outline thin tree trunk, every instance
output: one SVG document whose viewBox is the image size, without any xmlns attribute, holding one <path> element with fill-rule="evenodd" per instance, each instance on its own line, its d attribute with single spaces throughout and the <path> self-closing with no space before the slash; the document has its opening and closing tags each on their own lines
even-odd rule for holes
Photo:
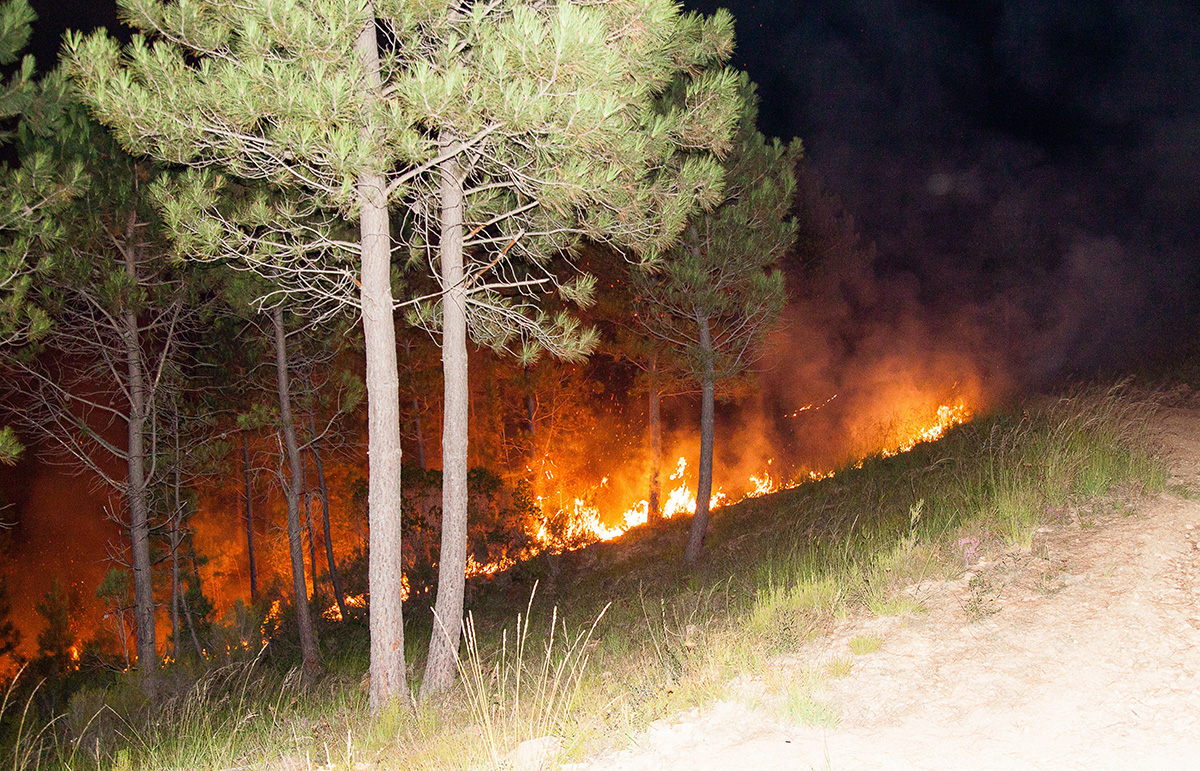
<svg viewBox="0 0 1200 771">
<path fill-rule="evenodd" d="M 204 661 L 204 651 L 194 624 L 192 615 L 187 601 L 186 592 L 181 592 L 180 597 L 183 614 L 198 661 Z M 195 559 L 193 554 L 193 576 L 196 576 L 195 565 Z"/>
<path fill-rule="evenodd" d="M 419 401 L 415 394 L 412 399 L 412 406 L 414 418 L 414 428 L 416 436 L 416 445 L 418 457 L 418 463 L 420 468 L 423 472 L 428 470 L 427 465 L 425 448 Z"/>
<path fill-rule="evenodd" d="M 527 423 L 526 429 L 530 437 L 530 443 L 531 451 L 535 447 L 536 425 L 537 412 L 535 395 L 530 381 L 528 367 L 523 367 L 523 379 L 526 393 L 524 398 L 526 411 Z"/>
<path fill-rule="evenodd" d="M 182 530 L 180 525 L 183 513 L 181 490 L 180 450 L 178 424 L 178 410 L 173 413 L 173 425 L 175 440 L 174 495 L 175 517 L 173 518 L 172 551 L 174 591 L 181 606 L 182 615 L 186 623 L 198 661 L 204 661 L 204 651 L 199 639 L 187 601 L 186 593 L 182 590 L 179 567 L 179 548 L 182 542 Z M 192 557 L 192 571 L 197 580 L 195 551 L 193 542 Z M 177 610 L 174 628 L 176 641 L 180 635 Z M 179 642 L 174 645 L 176 660 L 179 656 Z"/>
<path fill-rule="evenodd" d="M 174 506 L 171 518 L 171 530 L 170 535 L 172 583 L 171 610 L 172 632 L 172 658 L 177 662 L 180 657 L 180 635 L 181 631 L 179 615 L 180 583 L 178 550 L 180 541 L 180 519 L 182 514 L 181 499 L 179 423 L 177 405 L 173 404 L 172 419 L 172 432 L 174 440 L 173 491 Z"/>
<path fill-rule="evenodd" d="M 245 522 L 249 568 L 251 603 L 258 603 L 258 591 L 252 513 L 251 482 L 251 471 L 247 437 L 245 432 L 242 432 L 242 451 L 244 479 L 244 500 Z"/>
<path fill-rule="evenodd" d="M 356 181 L 360 208 L 361 275 L 360 295 L 365 347 L 369 445 L 369 515 L 370 663 L 370 709 L 376 715 L 407 693 L 402 609 L 401 458 L 398 374 L 390 266 L 391 247 L 386 192 L 387 182 L 380 173 L 365 173 Z M 381 78 L 374 16 L 368 19 L 354 46 L 368 79 L 364 85 L 377 104 L 381 99 Z"/>
<path fill-rule="evenodd" d="M 125 613 L 122 612 L 119 618 L 120 630 L 119 634 L 123 652 L 125 667 L 127 671 L 130 667 L 131 663 L 128 645 L 128 639 L 129 633 Z"/>
<path fill-rule="evenodd" d="M 317 473 L 318 488 L 322 505 L 322 521 L 327 565 L 336 603 L 339 611 L 340 617 L 344 620 L 348 618 L 345 603 L 344 593 L 334 554 L 331 533 L 329 498 L 329 493 L 322 460 L 318 447 L 315 428 L 315 419 L 310 412 L 310 430 L 313 436 L 310 447 Z"/>
<path fill-rule="evenodd" d="M 178 532 L 179 528 L 176 516 L 172 514 L 170 527 L 172 587 L 170 612 L 172 627 L 172 659 L 177 662 L 180 657 L 180 634 L 181 630 L 179 613 L 180 583 L 177 552 L 179 539 Z"/>
<path fill-rule="evenodd" d="M 280 407 L 280 421 L 290 472 L 290 479 L 285 478 L 283 485 L 287 509 L 288 535 L 293 581 L 293 604 L 297 619 L 305 676 L 312 676 L 319 667 L 319 652 L 311 619 L 305 579 L 302 532 L 299 511 L 300 497 L 303 486 L 303 475 L 291 408 L 288 363 L 282 309 L 277 306 L 269 311 L 274 331 L 278 396 Z"/>
<path fill-rule="evenodd" d="M 129 522 L 131 543 L 131 561 L 134 585 L 134 610 L 136 623 L 139 684 L 144 694 L 151 700 L 155 699 L 157 660 L 155 614 L 149 542 L 149 522 L 145 465 L 145 423 L 148 416 L 149 400 L 142 367 L 140 331 L 136 313 L 127 308 L 123 314 L 125 356 L 129 390 L 130 410 L 127 426 L 128 449 L 127 453 Z M 127 275 L 136 286 L 139 280 L 132 243 L 134 235 L 134 218 L 131 213 L 124 252 Z"/>
<path fill-rule="evenodd" d="M 650 436 L 650 456 L 648 510 L 648 522 L 652 524 L 662 521 L 663 517 L 660 503 L 661 485 L 662 446 L 661 435 L 661 413 L 660 409 L 661 395 L 658 380 L 657 355 L 651 359 L 649 372 L 650 376 L 648 403 L 648 429 Z"/>
<path fill-rule="evenodd" d="M 413 416 L 416 446 L 419 466 L 423 472 L 428 471 L 421 415 L 421 408 L 418 396 L 418 390 L 413 370 L 412 353 L 412 340 L 406 339 L 403 344 L 405 353 L 405 357 L 408 362 L 406 370 L 410 382 L 411 406 Z"/>
<path fill-rule="evenodd" d="M 311 570 L 311 598 L 316 598 L 318 585 L 316 545 L 315 541 L 316 535 L 311 514 L 311 507 L 313 495 L 310 489 L 303 493 L 305 516 L 305 526 L 308 533 L 309 551 L 309 563 Z"/>
<path fill-rule="evenodd" d="M 691 524 L 687 546 L 684 555 L 684 563 L 691 566 L 697 561 L 702 550 L 708 522 L 713 472 L 714 416 L 714 400 L 715 384 L 713 354 L 708 317 L 701 315 L 698 320 L 701 354 L 703 358 L 701 419 L 701 442 L 696 510 Z"/>
<path fill-rule="evenodd" d="M 443 331 L 442 350 L 444 381 L 443 436 L 443 514 L 434 625 L 420 694 L 422 699 L 448 688 L 453 683 L 460 637 L 464 595 L 467 527 L 468 403 L 468 364 L 466 342 L 466 289 L 463 283 L 463 173 L 455 157 L 441 163 L 441 277 L 443 293 Z M 450 142 L 443 136 L 443 145 Z"/>
</svg>

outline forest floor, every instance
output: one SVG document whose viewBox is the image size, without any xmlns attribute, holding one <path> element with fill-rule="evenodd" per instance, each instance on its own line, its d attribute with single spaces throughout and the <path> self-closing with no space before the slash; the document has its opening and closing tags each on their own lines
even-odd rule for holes
<svg viewBox="0 0 1200 771">
<path fill-rule="evenodd" d="M 738 678 L 722 701 L 653 725 L 624 749 L 588 762 L 563 766 L 564 771 L 843 769 L 994 769 L 1199 768 L 1200 764 L 1200 411 L 1164 408 L 1159 417 L 1170 478 L 1165 493 L 1134 499 L 1115 495 L 1091 504 L 1051 511 L 1029 548 L 981 556 L 951 580 L 926 581 L 906 589 L 920 604 L 921 612 L 887 616 L 865 614 L 844 620 L 800 651 L 772 660 L 772 677 Z M 789 693 L 788 681 L 814 683 L 817 688 Z"/>
</svg>

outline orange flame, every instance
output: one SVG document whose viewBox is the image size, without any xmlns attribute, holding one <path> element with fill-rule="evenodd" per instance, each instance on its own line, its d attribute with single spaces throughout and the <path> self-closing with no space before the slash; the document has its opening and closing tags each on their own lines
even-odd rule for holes
<svg viewBox="0 0 1200 771">
<path fill-rule="evenodd" d="M 645 498 L 629 506 L 612 525 L 607 523 L 598 508 L 577 496 L 570 506 L 568 532 L 556 539 L 551 536 L 547 520 L 543 519 L 534 535 L 535 540 L 546 550 L 567 548 L 568 544 L 583 545 L 589 542 L 614 540 L 631 529 L 648 522 L 649 502 Z M 961 401 L 954 404 L 938 406 L 933 423 L 920 423 L 900 431 L 878 454 L 889 457 L 911 450 L 919 444 L 940 439 L 951 427 L 970 421 L 974 412 Z M 710 511 L 743 499 L 759 497 L 834 476 L 835 470 L 823 470 L 806 470 L 789 479 L 774 477 L 766 469 L 749 476 L 749 491 L 741 498 L 733 499 L 719 487 L 710 497 Z M 680 457 L 668 481 L 677 482 L 666 494 L 662 506 L 663 519 L 694 512 L 696 505 L 695 493 L 684 479 L 688 465 L 686 457 Z M 508 557 L 492 563 L 481 564 L 468 559 L 467 577 L 489 575 L 506 570 L 517 562 L 520 557 Z M 806 405 L 792 414 L 826 406 L 836 395 L 819 405 Z M 545 503 L 539 496 L 539 506 Z"/>
<path fill-rule="evenodd" d="M 366 594 L 359 594 L 357 595 L 346 595 L 343 599 L 346 606 L 350 608 L 363 608 L 367 607 L 367 598 Z M 341 611 L 336 602 L 322 612 L 322 616 L 327 620 L 335 622 L 339 622 L 343 620 Z M 401 599 L 403 601 L 408 599 L 410 589 L 407 576 L 402 574 L 401 578 L 402 586 Z"/>
<path fill-rule="evenodd" d="M 262 623 L 260 631 L 263 637 L 266 638 L 273 634 L 277 627 L 282 616 L 282 608 L 279 600 L 272 601 L 272 603 Z"/>
<path fill-rule="evenodd" d="M 471 555 L 467 556 L 465 573 L 467 578 L 491 576 L 514 567 L 518 562 L 545 551 L 562 551 L 600 541 L 610 541 L 648 521 L 649 503 L 646 499 L 637 501 L 627 508 L 614 523 L 608 525 L 597 506 L 583 497 L 574 497 L 540 520 L 531 535 L 535 545 L 486 563 L 479 562 Z M 886 458 L 911 450 L 919 444 L 939 439 L 953 426 L 967 422 L 973 417 L 972 409 L 960 403 L 939 406 L 933 423 L 919 423 L 895 436 L 878 454 Z M 743 499 L 759 497 L 834 476 L 835 470 L 805 470 L 787 479 L 772 475 L 766 468 L 749 476 L 748 492 L 741 498 L 733 499 L 719 487 L 710 497 L 710 511 Z M 661 509 L 664 520 L 694 512 L 697 498 L 685 478 L 688 466 L 687 458 L 681 456 L 667 480 L 675 483 L 665 495 Z M 264 633 L 276 623 L 281 613 L 279 602 L 274 602 L 264 622 Z M 554 479 L 552 458 L 542 458 L 540 474 L 548 480 Z M 368 601 L 364 594 L 345 597 L 346 605 L 353 607 L 364 607 Z M 324 610 L 323 616 L 330 621 L 342 621 L 336 604 Z M 550 515 L 565 516 L 565 529 L 560 525 L 556 533 L 551 525 Z M 402 598 L 407 600 L 410 592 L 407 576 L 402 576 Z M 831 397 L 824 404 L 804 406 L 792 414 L 822 407 L 836 397 Z M 545 499 L 538 495 L 537 501 L 543 513 L 548 511 Z M 597 487 L 605 486 L 609 480 L 606 476 Z"/>
</svg>

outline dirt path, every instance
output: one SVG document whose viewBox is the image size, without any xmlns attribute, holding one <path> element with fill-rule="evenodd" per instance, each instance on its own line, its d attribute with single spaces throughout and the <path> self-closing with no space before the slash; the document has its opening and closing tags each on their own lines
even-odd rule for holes
<svg viewBox="0 0 1200 771">
<path fill-rule="evenodd" d="M 1040 531 L 1030 553 L 1007 555 L 994 563 L 977 565 L 954 582 L 930 582 L 911 588 L 928 611 L 917 615 L 853 619 L 803 652 L 779 661 L 780 671 L 800 676 L 835 661 L 852 661 L 849 676 L 829 679 L 815 698 L 838 717 L 833 728 L 805 727 L 780 722 L 769 698 L 755 708 L 753 697 L 723 702 L 671 724 L 656 724 L 630 749 L 570 769 L 574 771 L 841 769 L 1200 769 L 1200 503 L 1169 491 L 1120 513 L 1060 512 L 1060 521 Z M 1200 497 L 1200 412 L 1164 410 L 1164 435 L 1171 471 L 1170 489 Z M 880 642 L 877 652 L 852 655 L 848 643 L 874 637 Z"/>
</svg>

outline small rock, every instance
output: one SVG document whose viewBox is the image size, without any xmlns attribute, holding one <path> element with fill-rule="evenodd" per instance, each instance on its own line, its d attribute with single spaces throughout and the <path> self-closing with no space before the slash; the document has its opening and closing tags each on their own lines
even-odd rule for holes
<svg viewBox="0 0 1200 771">
<path fill-rule="evenodd" d="M 529 740 L 518 745 L 506 758 L 515 771 L 542 771 L 549 768 L 552 760 L 562 752 L 563 741 L 560 737 L 552 736 L 546 736 Z"/>
</svg>

